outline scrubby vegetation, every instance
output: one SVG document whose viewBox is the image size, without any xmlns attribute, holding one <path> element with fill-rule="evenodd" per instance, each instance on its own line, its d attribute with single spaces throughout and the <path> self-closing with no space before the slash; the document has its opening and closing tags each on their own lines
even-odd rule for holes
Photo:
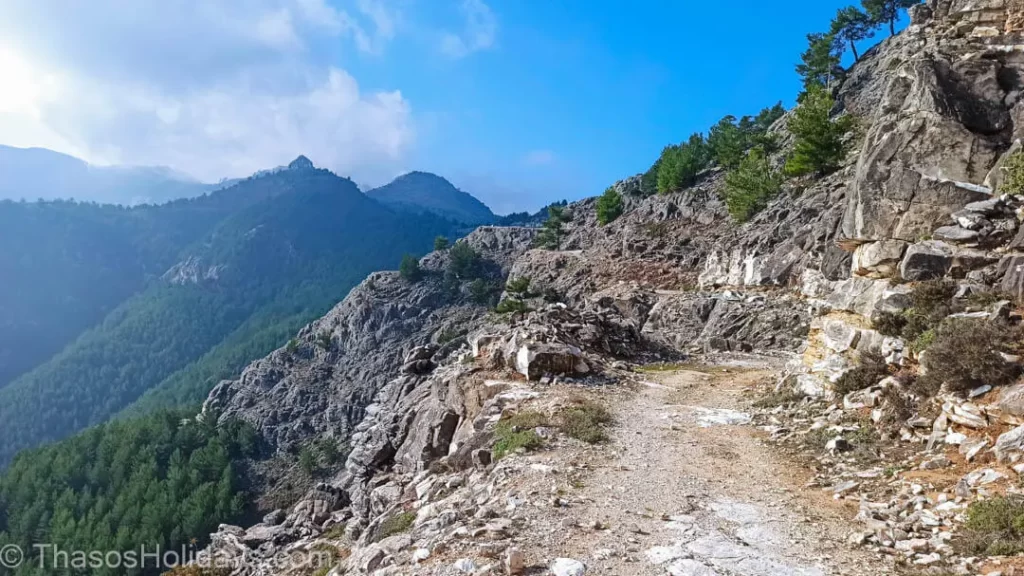
<svg viewBox="0 0 1024 576">
<path fill-rule="evenodd" d="M 537 412 L 521 412 L 499 422 L 495 430 L 495 441 L 492 451 L 495 460 L 499 460 L 510 454 L 520 450 L 531 451 L 543 447 L 544 442 L 534 429 L 542 426 L 546 426 L 548 421 L 546 416 Z"/>
<path fill-rule="evenodd" d="M 450 247 L 450 242 L 448 238 L 444 236 L 437 236 L 434 240 L 433 250 L 440 251 L 446 250 Z"/>
<path fill-rule="evenodd" d="M 422 271 L 419 264 L 419 260 L 414 256 L 407 254 L 403 256 L 399 269 L 400 276 L 407 281 L 413 283 L 417 282 L 422 279 Z"/>
<path fill-rule="evenodd" d="M 963 393 L 985 384 L 998 386 L 1010 383 L 1018 374 L 1018 369 L 1000 356 L 1000 351 L 1013 351 L 1011 347 L 1018 343 L 1019 330 L 983 319 L 951 319 L 942 323 L 935 331 L 934 340 L 924 353 L 921 362 L 925 373 L 917 379 L 921 389 L 937 392 L 943 384 L 949 391 Z"/>
<path fill-rule="evenodd" d="M 844 373 L 834 385 L 834 390 L 837 395 L 845 396 L 851 392 L 865 389 L 876 384 L 889 375 L 887 362 L 878 350 L 870 350 L 861 353 L 859 364 L 854 368 Z"/>
<path fill-rule="evenodd" d="M 561 430 L 571 437 L 592 444 L 598 444 L 608 440 L 606 427 L 614 421 L 610 412 L 602 406 L 591 401 L 581 400 L 575 405 L 560 412 L 559 421 Z"/>
<path fill-rule="evenodd" d="M 1013 555 L 1024 552 L 1024 497 L 1016 495 L 996 497 L 972 503 L 967 509 L 967 519 L 962 529 L 953 542 L 954 548 L 961 554 L 973 556 Z"/>
<path fill-rule="evenodd" d="M 394 535 L 403 533 L 409 530 L 415 521 L 417 515 L 413 512 L 402 512 L 390 517 L 382 523 L 378 529 L 375 540 L 379 541 Z"/>
<path fill-rule="evenodd" d="M 571 220 L 571 216 L 564 205 L 554 204 L 548 207 L 548 218 L 544 223 L 542 231 L 537 237 L 535 242 L 536 246 L 551 250 L 556 250 L 560 248 L 564 233 L 563 226 Z"/>
<path fill-rule="evenodd" d="M 1000 183 L 999 190 L 1004 193 L 1015 194 L 1024 194 L 1024 149 L 1014 153 L 1008 157 L 1001 168 L 1002 175 L 1002 179 Z"/>
</svg>

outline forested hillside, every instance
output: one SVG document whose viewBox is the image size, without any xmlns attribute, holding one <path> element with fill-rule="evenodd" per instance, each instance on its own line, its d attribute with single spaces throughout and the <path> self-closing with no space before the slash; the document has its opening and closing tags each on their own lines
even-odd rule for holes
<svg viewBox="0 0 1024 576">
<path fill-rule="evenodd" d="M 405 252 L 426 252 L 436 236 L 452 233 L 452 223 L 435 217 L 399 214 L 364 196 L 351 181 L 309 166 L 248 179 L 229 191 L 235 196 L 269 198 L 237 211 L 216 225 L 203 241 L 183 253 L 181 261 L 160 280 L 120 305 L 52 359 L 20 377 L 0 391 L 0 462 L 8 462 L 18 450 L 61 438 L 110 418 L 155 388 L 140 408 L 176 406 L 200 401 L 216 382 L 280 345 L 304 322 L 323 313 L 370 271 L 396 265 Z M 202 204 L 182 203 L 182 215 L 195 214 Z"/>
<path fill-rule="evenodd" d="M 469 225 L 477 225 L 493 223 L 497 218 L 485 204 L 473 196 L 457 188 L 446 179 L 435 174 L 417 171 L 400 176 L 388 184 L 366 192 L 369 197 L 399 209 L 416 213 L 429 213 Z"/>
<path fill-rule="evenodd" d="M 63 443 L 23 453 L 0 479 L 0 547 L 13 543 L 30 555 L 16 574 L 34 574 L 39 561 L 32 558 L 33 544 L 50 543 L 62 550 L 138 551 L 143 545 L 148 550 L 180 550 L 181 546 L 203 544 L 218 523 L 240 518 L 246 507 L 245 483 L 233 462 L 256 451 L 255 435 L 249 426 L 233 423 L 216 427 L 212 419 L 198 422 L 187 412 L 167 410 L 142 419 L 100 425 Z M 109 567 L 94 569 L 90 574 L 140 574 L 139 570 Z"/>
<path fill-rule="evenodd" d="M 99 322 L 127 298 L 153 282 L 177 261 L 183 249 L 206 235 L 228 215 L 291 189 L 278 182 L 253 178 L 239 186 L 194 199 L 180 200 L 157 206 L 124 207 L 64 201 L 30 202 L 0 201 L 0 295 L 0 387 L 53 356 L 82 333 Z"/>
</svg>

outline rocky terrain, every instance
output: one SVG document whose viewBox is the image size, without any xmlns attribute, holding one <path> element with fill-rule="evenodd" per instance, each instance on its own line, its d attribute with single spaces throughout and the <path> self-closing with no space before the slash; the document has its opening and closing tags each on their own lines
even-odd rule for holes
<svg viewBox="0 0 1024 576">
<path fill-rule="evenodd" d="M 321 574 L 609 574 L 738 575 L 1015 574 L 1024 566 L 991 550 L 986 558 L 960 544 L 971 503 L 1021 492 L 1018 472 L 1024 472 L 1024 393 L 1012 377 L 953 388 L 951 381 L 968 359 L 941 369 L 943 329 L 924 338 L 888 326 L 923 314 L 924 294 L 937 290 L 930 309 L 946 325 L 1010 334 L 1021 320 L 1015 304 L 1024 296 L 1024 197 L 1001 192 L 1002 167 L 1019 146 L 1024 64 L 1024 6 L 1009 0 L 932 0 L 911 10 L 912 26 L 869 51 L 837 90 L 840 109 L 860 124 L 845 167 L 825 178 L 790 181 L 784 193 L 743 226 L 733 224 L 719 196 L 723 176 L 712 169 L 692 189 L 648 198 L 638 197 L 639 177 L 616 184 L 625 201 L 623 216 L 601 227 L 591 199 L 571 205 L 559 251 L 531 248 L 536 229 L 483 227 L 462 241 L 480 256 L 472 283 L 449 248 L 421 260 L 424 278 L 414 283 L 396 273 L 377 272 L 293 342 L 213 390 L 202 414 L 250 421 L 266 444 L 264 459 L 250 463 L 266 508 L 280 508 L 252 527 L 222 526 L 203 558 L 245 561 L 241 574 L 305 573 L 310 567 L 281 568 L 280 553 L 324 552 Z M 313 481 L 294 465 L 296 452 L 326 439 L 348 448 L 347 460 Z M 524 304 L 509 314 L 494 314 L 473 295 L 487 281 L 507 286 L 503 298 Z M 1003 350 L 990 374 L 1018 374 L 1020 356 Z M 507 282 L 529 278 L 528 292 Z M 785 122 L 773 126 L 785 142 Z M 701 366 L 678 363 L 701 356 Z"/>
</svg>

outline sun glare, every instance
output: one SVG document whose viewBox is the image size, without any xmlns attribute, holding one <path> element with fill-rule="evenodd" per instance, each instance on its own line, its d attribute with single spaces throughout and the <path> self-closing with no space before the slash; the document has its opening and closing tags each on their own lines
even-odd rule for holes
<svg viewBox="0 0 1024 576">
<path fill-rule="evenodd" d="M 38 105 L 46 84 L 53 81 L 48 79 L 15 53 L 0 46 L 0 93 L 0 112 L 30 114 L 34 116 L 38 114 Z"/>
</svg>

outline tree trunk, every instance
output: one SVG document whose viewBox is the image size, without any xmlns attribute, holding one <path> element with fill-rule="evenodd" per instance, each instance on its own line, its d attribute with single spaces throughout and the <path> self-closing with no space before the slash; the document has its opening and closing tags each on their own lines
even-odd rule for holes
<svg viewBox="0 0 1024 576">
<path fill-rule="evenodd" d="M 891 36 L 896 34 L 895 33 L 895 18 L 894 18 L 890 20 L 890 30 Z"/>
<path fill-rule="evenodd" d="M 850 44 L 853 54 L 855 58 L 855 62 L 859 62 L 859 54 L 855 44 L 851 39 Z"/>
</svg>

